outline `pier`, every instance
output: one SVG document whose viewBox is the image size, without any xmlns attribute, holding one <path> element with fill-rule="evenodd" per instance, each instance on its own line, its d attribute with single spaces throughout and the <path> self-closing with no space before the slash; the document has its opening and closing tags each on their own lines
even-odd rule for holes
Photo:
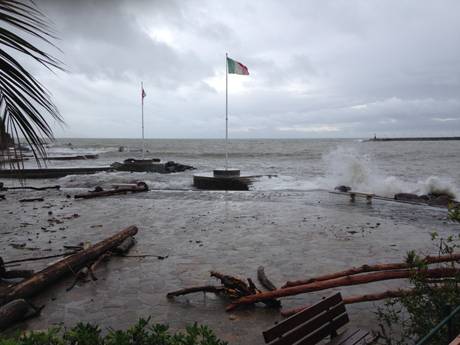
<svg viewBox="0 0 460 345">
<path fill-rule="evenodd" d="M 457 137 L 410 137 L 390 138 L 378 138 L 376 137 L 366 140 L 366 142 L 376 142 L 397 141 L 449 141 L 460 140 L 460 136 L 455 136 Z"/>
</svg>

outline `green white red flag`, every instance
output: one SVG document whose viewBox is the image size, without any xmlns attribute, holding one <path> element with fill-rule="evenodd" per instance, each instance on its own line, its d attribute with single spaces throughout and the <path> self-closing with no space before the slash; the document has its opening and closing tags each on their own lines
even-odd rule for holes
<svg viewBox="0 0 460 345">
<path fill-rule="evenodd" d="M 227 57 L 227 61 L 228 73 L 230 74 L 249 75 L 249 72 L 247 67 L 241 63 L 232 59 Z"/>
</svg>

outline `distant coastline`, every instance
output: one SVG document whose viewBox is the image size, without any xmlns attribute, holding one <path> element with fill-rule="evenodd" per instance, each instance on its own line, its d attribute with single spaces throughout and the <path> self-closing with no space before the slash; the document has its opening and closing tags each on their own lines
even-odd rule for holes
<svg viewBox="0 0 460 345">
<path fill-rule="evenodd" d="M 457 137 L 411 137 L 391 138 L 378 138 L 376 137 L 365 140 L 366 141 L 376 142 L 395 141 L 445 141 L 460 140 L 460 136 L 455 136 Z"/>
</svg>

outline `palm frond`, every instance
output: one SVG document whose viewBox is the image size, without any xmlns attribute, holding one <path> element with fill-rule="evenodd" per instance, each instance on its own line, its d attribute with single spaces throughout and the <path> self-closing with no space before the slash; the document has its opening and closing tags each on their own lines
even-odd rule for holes
<svg viewBox="0 0 460 345">
<path fill-rule="evenodd" d="M 20 146 L 20 138 L 23 137 L 25 141 L 31 148 L 36 161 L 40 164 L 40 158 L 46 158 L 46 153 L 43 138 L 53 139 L 53 133 L 48 121 L 48 117 L 62 123 L 62 118 L 57 108 L 51 100 L 49 92 L 10 54 L 1 47 L 6 47 L 34 60 L 49 69 L 63 69 L 61 62 L 31 42 L 31 38 L 41 40 L 54 47 L 52 40 L 56 38 L 52 33 L 44 15 L 39 10 L 33 1 L 25 2 L 14 0 L 0 0 L 0 152 L 2 149 L 7 156 L 11 151 L 1 146 L 11 138 L 14 147 Z"/>
</svg>

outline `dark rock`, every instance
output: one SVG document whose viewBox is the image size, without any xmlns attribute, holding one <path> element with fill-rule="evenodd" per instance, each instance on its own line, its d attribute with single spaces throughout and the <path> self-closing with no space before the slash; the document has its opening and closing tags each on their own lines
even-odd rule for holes
<svg viewBox="0 0 460 345">
<path fill-rule="evenodd" d="M 438 195 L 438 196 L 431 194 L 428 195 L 429 199 L 428 204 L 434 206 L 442 206 L 447 207 L 452 200 L 451 196 L 447 195 Z"/>
<path fill-rule="evenodd" d="M 349 192 L 351 189 L 351 187 L 343 185 L 339 185 L 341 186 L 337 186 L 333 189 L 341 192 Z"/>
<path fill-rule="evenodd" d="M 165 170 L 168 172 L 183 172 L 183 171 L 195 169 L 195 168 L 191 166 L 178 163 L 177 163 L 173 161 L 169 161 L 165 163 Z"/>
<path fill-rule="evenodd" d="M 415 202 L 424 203 L 433 206 L 437 206 L 448 207 L 450 203 L 454 204 L 458 204 L 451 195 L 445 194 L 437 194 L 431 193 L 427 195 L 419 195 L 408 193 L 399 193 L 394 196 L 395 201 L 396 200 Z"/>
<path fill-rule="evenodd" d="M 93 191 L 89 191 L 92 192 L 100 192 L 104 191 L 102 187 L 98 186 L 96 186 Z"/>
<path fill-rule="evenodd" d="M 419 196 L 415 194 L 411 193 L 398 193 L 394 195 L 394 199 L 397 200 L 403 201 L 418 202 L 424 202 L 424 203 L 428 202 L 429 198 L 425 195 Z"/>
</svg>

